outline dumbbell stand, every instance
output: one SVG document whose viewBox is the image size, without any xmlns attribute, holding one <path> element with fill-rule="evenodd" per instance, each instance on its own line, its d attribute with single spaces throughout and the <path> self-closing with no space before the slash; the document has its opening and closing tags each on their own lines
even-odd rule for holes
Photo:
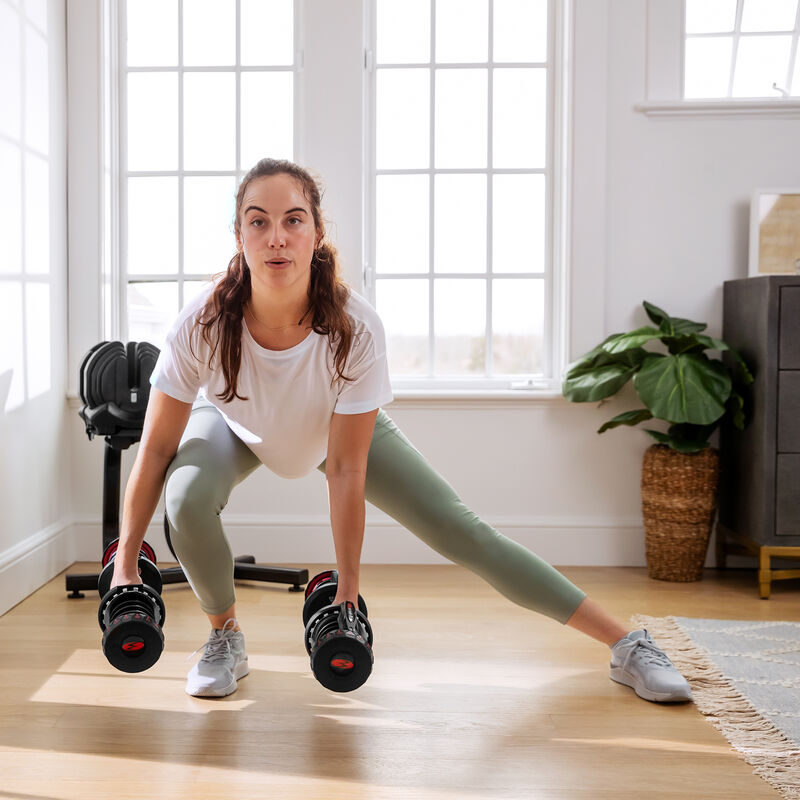
<svg viewBox="0 0 800 800">
<path fill-rule="evenodd" d="M 102 538 L 102 553 L 119 535 L 119 510 L 121 451 L 140 439 L 140 431 L 123 431 L 118 435 L 106 436 L 105 441 Z M 256 564 L 253 555 L 237 556 L 234 562 L 234 579 L 290 584 L 289 591 L 302 591 L 302 585 L 308 582 L 308 569 L 286 568 Z M 83 598 L 82 590 L 97 591 L 99 574 L 72 574 L 66 576 L 66 588 L 70 598 Z M 178 566 L 159 570 L 164 584 L 188 582 L 183 570 Z M 171 544 L 165 517 L 165 533 L 169 550 L 175 555 Z"/>
</svg>

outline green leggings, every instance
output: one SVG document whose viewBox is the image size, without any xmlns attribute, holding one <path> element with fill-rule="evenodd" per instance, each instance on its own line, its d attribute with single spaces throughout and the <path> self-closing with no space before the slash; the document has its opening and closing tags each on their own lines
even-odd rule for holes
<svg viewBox="0 0 800 800">
<path fill-rule="evenodd" d="M 464 506 L 452 488 L 411 444 L 383 410 L 379 410 L 368 457 L 365 494 L 367 500 L 393 518 L 448 559 L 475 572 L 513 602 L 565 623 L 585 597 L 585 593 L 531 551 L 496 531 Z M 165 502 L 172 546 L 205 614 L 220 614 L 235 603 L 233 554 L 221 524 L 220 513 L 227 503 L 231 490 L 262 463 L 229 428 L 218 411 L 210 405 L 195 407 L 166 477 Z M 324 461 L 318 468 L 325 473 Z"/>
</svg>

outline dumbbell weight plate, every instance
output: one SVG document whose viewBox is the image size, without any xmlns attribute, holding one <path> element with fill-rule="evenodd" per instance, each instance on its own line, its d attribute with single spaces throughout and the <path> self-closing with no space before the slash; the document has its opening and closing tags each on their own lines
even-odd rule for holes
<svg viewBox="0 0 800 800">
<path fill-rule="evenodd" d="M 140 593 L 146 596 L 154 605 L 160 618 L 155 621 L 162 628 L 165 622 L 166 610 L 163 599 L 159 593 L 149 586 L 141 584 L 115 586 L 107 592 L 100 602 L 98 609 L 98 620 L 101 630 L 105 631 L 113 619 L 115 599 L 119 597 L 124 600 L 127 593 Z M 106 615 L 110 619 L 106 623 Z"/>
<path fill-rule="evenodd" d="M 327 689 L 339 692 L 348 692 L 360 687 L 368 678 L 371 673 L 374 660 L 372 649 L 361 637 L 355 638 L 340 630 L 334 630 L 324 635 L 315 647 L 311 655 L 311 667 L 317 680 Z"/>
<path fill-rule="evenodd" d="M 305 591 L 305 598 L 307 599 L 312 591 L 323 582 L 331 579 L 334 575 L 334 571 L 328 570 L 317 574 L 307 585 Z"/>
<path fill-rule="evenodd" d="M 308 622 L 305 627 L 304 636 L 305 646 L 308 654 L 311 655 L 315 634 L 314 629 L 327 617 L 333 615 L 338 616 L 340 608 L 340 606 L 331 604 L 320 609 L 315 614 Z M 357 618 L 366 631 L 368 644 L 372 647 L 374 638 L 372 629 L 367 617 L 359 610 L 357 613 Z"/>
<path fill-rule="evenodd" d="M 307 625 L 312 616 L 321 609 L 332 604 L 335 598 L 337 590 L 337 582 L 322 582 L 315 587 L 312 592 L 308 594 L 304 604 L 302 613 L 304 625 Z M 358 605 L 359 609 L 364 616 L 368 616 L 368 612 L 366 604 L 362 596 L 358 594 Z"/>
<path fill-rule="evenodd" d="M 119 538 L 115 538 L 106 548 L 102 558 L 102 566 L 104 567 L 115 557 L 119 544 Z M 154 563 L 158 563 L 154 549 L 145 541 L 143 541 L 140 550 L 140 556 L 142 555 Z"/>
<path fill-rule="evenodd" d="M 162 587 L 162 580 L 160 572 L 157 566 L 147 558 L 140 555 L 138 561 L 138 565 L 143 583 L 149 585 L 160 594 Z M 114 564 L 112 559 L 103 569 L 98 579 L 98 591 L 101 597 L 107 593 L 110 587 L 113 578 Z"/>
<path fill-rule="evenodd" d="M 104 632 L 102 646 L 107 659 L 115 668 L 128 673 L 142 672 L 156 663 L 164 649 L 164 636 L 161 627 L 153 620 L 139 613 L 116 617 Z"/>
</svg>

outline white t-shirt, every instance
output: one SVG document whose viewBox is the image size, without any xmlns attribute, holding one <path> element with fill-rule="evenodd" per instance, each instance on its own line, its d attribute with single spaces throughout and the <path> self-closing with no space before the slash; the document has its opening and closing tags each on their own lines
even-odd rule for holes
<svg viewBox="0 0 800 800">
<path fill-rule="evenodd" d="M 392 401 L 383 326 L 374 308 L 362 297 L 352 291 L 345 307 L 354 324 L 353 339 L 343 373 L 353 381 L 336 380 L 332 385 L 334 351 L 329 345 L 329 337 L 312 332 L 298 345 L 282 351 L 269 350 L 256 343 L 243 319 L 242 326 L 242 352 L 237 391 L 246 401 L 235 398 L 227 404 L 215 395 L 225 392 L 225 380 L 216 353 L 212 370 L 208 366 L 211 349 L 202 336 L 202 329 L 194 324 L 213 288 L 212 284 L 184 307 L 169 331 L 150 379 L 151 385 L 182 402 L 193 403 L 199 396 L 219 410 L 230 428 L 270 470 L 283 477 L 298 478 L 312 471 L 326 458 L 328 435 L 332 413 L 355 414 L 371 411 Z"/>
</svg>

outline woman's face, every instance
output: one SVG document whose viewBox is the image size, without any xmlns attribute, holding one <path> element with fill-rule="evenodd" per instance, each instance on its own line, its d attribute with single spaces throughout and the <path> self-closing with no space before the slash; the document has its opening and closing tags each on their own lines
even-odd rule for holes
<svg viewBox="0 0 800 800">
<path fill-rule="evenodd" d="M 310 279 L 310 265 L 318 237 L 311 209 L 299 183 L 290 175 L 282 173 L 258 178 L 250 182 L 244 195 L 240 220 L 241 230 L 236 237 L 251 272 L 251 280 L 265 283 L 268 288 L 287 288 L 299 282 L 307 286 Z"/>
</svg>

